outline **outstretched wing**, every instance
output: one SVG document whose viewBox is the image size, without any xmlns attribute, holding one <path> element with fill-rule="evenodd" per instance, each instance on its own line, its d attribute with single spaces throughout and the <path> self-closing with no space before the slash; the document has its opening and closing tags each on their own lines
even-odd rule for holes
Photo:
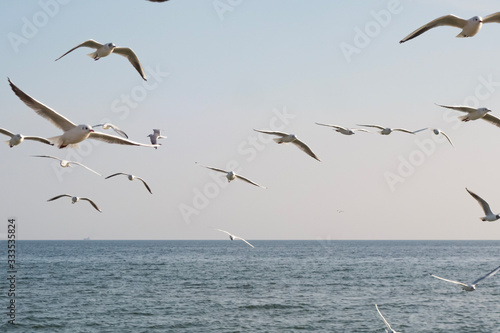
<svg viewBox="0 0 500 333">
<path fill-rule="evenodd" d="M 477 111 L 477 109 L 472 107 L 466 106 L 450 106 L 442 105 L 435 103 L 438 106 L 445 108 L 451 109 L 462 112 L 470 113 L 476 111 Z"/>
<path fill-rule="evenodd" d="M 481 206 L 483 210 L 486 215 L 493 215 L 493 214 L 488 203 L 483 199 L 476 194 L 470 191 L 466 188 L 467 192 L 475 199 L 477 200 L 477 201 Z"/>
<path fill-rule="evenodd" d="M 500 23 L 500 12 L 495 12 L 497 13 L 491 14 L 489 15 L 484 18 L 483 19 L 483 23 Z"/>
<path fill-rule="evenodd" d="M 332 128 L 345 130 L 347 131 L 348 129 L 341 126 L 333 125 L 329 124 L 317 123 L 316 121 L 316 124 L 321 126 L 332 127 Z"/>
<path fill-rule="evenodd" d="M 258 130 L 254 129 L 254 131 L 255 131 L 266 134 L 277 135 L 283 137 L 288 135 L 289 134 L 281 132 L 275 131 L 268 131 Z"/>
<path fill-rule="evenodd" d="M 52 201 L 58 199 L 62 197 L 68 197 L 72 198 L 72 196 L 68 194 L 61 194 L 63 195 L 59 195 L 47 200 L 48 201 Z"/>
<path fill-rule="evenodd" d="M 394 131 L 398 131 L 410 134 L 414 134 L 416 133 L 405 129 L 399 128 L 395 128 L 391 130 Z"/>
<path fill-rule="evenodd" d="M 97 49 L 103 46 L 103 45 L 91 39 L 84 42 L 73 48 L 55 60 L 56 61 L 63 57 L 69 53 L 80 47 L 88 47 L 92 48 Z"/>
<path fill-rule="evenodd" d="M 260 185 L 240 175 L 236 175 L 236 177 L 251 184 L 262 188 L 267 188 L 265 187 Z"/>
<path fill-rule="evenodd" d="M 138 177 L 135 178 L 138 179 L 141 181 L 142 181 L 142 182 L 149 192 L 152 194 L 152 191 L 151 191 L 149 186 L 148 185 L 142 178 Z"/>
<path fill-rule="evenodd" d="M 292 142 L 294 144 L 309 155 L 310 156 L 319 161 L 321 161 L 320 160 L 308 146 L 300 140 L 297 139 Z"/>
<path fill-rule="evenodd" d="M 254 248 L 254 246 L 244 239 L 240 237 L 236 236 L 233 235 L 234 240 L 235 239 L 238 239 L 243 241 L 253 248 Z"/>
<path fill-rule="evenodd" d="M 490 114 L 487 114 L 481 118 L 486 121 L 487 121 L 492 124 L 498 127 L 500 127 L 500 119 Z"/>
<path fill-rule="evenodd" d="M 451 140 L 444 132 L 440 131 L 439 131 L 448 141 L 452 146 L 453 148 L 454 146 Z"/>
<path fill-rule="evenodd" d="M 478 279 L 471 284 L 474 285 L 475 285 L 481 281 L 494 275 L 500 270 L 500 266 L 499 266 L 484 276 Z"/>
<path fill-rule="evenodd" d="M 215 171 L 227 174 L 228 172 L 222 169 L 212 167 L 203 165 L 201 164 L 199 164 L 201 166 Z M 195 162 L 197 164 L 199 163 Z"/>
<path fill-rule="evenodd" d="M 112 52 L 120 55 L 126 57 L 129 61 L 140 74 L 142 78 L 146 81 L 147 81 L 146 76 L 141 64 L 140 63 L 138 58 L 134 52 L 129 48 L 121 47 L 116 47 Z"/>
<path fill-rule="evenodd" d="M 380 311 L 376 303 L 375 305 L 377 310 L 380 316 L 387 327 L 388 328 L 390 329 L 388 330 L 392 330 L 391 326 L 390 325 L 384 317 Z"/>
<path fill-rule="evenodd" d="M 124 173 L 123 173 L 119 172 L 121 173 L 116 173 L 108 176 L 104 178 L 106 179 L 119 175 L 123 175 L 128 176 L 128 174 Z"/>
<path fill-rule="evenodd" d="M 80 166 L 100 176 L 102 175 L 100 174 L 99 173 L 84 165 L 78 162 L 73 161 L 69 161 L 70 164 L 75 164 Z"/>
<path fill-rule="evenodd" d="M 100 208 L 99 210 L 99 207 L 91 200 L 87 198 L 82 197 L 82 198 L 79 199 L 81 200 L 85 200 L 89 202 L 94 208 L 100 212 L 102 212 Z"/>
<path fill-rule="evenodd" d="M 386 128 L 378 125 L 367 125 L 357 124 L 357 126 L 361 126 L 366 127 L 376 128 L 382 130 L 383 130 Z"/>
<path fill-rule="evenodd" d="M 50 145 L 55 145 L 48 140 L 48 139 L 40 137 L 34 136 L 25 136 L 24 139 L 27 140 L 37 141 L 43 143 Z"/>
<path fill-rule="evenodd" d="M 446 279 L 436 276 L 432 274 L 431 275 L 431 276 L 444 281 L 453 283 L 459 285 L 464 286 L 468 286 L 468 285 L 457 281 Z"/>
<path fill-rule="evenodd" d="M 5 129 L 1 128 L 0 129 L 0 133 L 10 137 L 14 137 L 12 136 L 16 135 L 11 132 Z"/>
<path fill-rule="evenodd" d="M 400 43 L 403 43 L 416 37 L 433 28 L 440 26 L 451 26 L 463 29 L 467 22 L 467 20 L 461 18 L 454 15 L 447 15 L 438 18 L 428 23 L 417 29 L 401 40 Z"/>
<path fill-rule="evenodd" d="M 139 143 L 123 138 L 106 134 L 105 133 L 91 132 L 88 138 L 100 140 L 105 142 L 113 144 L 129 145 L 138 146 L 153 147 L 157 147 L 160 145 L 156 144 L 155 145 L 149 144 L 145 144 Z"/>
</svg>

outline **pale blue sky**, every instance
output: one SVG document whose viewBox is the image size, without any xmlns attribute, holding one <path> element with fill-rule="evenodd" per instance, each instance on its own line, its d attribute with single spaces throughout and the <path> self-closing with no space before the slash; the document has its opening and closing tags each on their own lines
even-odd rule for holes
<svg viewBox="0 0 500 333">
<path fill-rule="evenodd" d="M 434 18 L 450 13 L 466 18 L 489 15 L 499 10 L 495 1 L 390 1 L 200 1 L 174 0 L 160 4 L 143 1 L 65 1 L 1 2 L 1 76 L 5 79 L 0 95 L 3 105 L 0 126 L 17 133 L 50 137 L 62 132 L 21 103 L 8 86 L 7 76 L 23 91 L 77 123 L 95 124 L 106 118 L 127 132 L 132 140 L 147 143 L 153 128 L 161 128 L 167 137 L 160 149 L 111 145 L 90 140 L 77 149 L 59 149 L 28 141 L 16 147 L 0 146 L 1 219 L 13 216 L 19 220 L 19 239 L 225 239 L 225 235 L 210 228 L 221 228 L 250 240 L 261 239 L 496 239 L 500 223 L 482 224 L 478 218 L 484 215 L 479 206 L 465 191 L 465 186 L 489 201 L 494 212 L 500 212 L 500 193 L 498 175 L 500 129 L 482 120 L 459 125 L 457 112 L 448 112 L 433 103 L 448 104 L 480 103 L 500 116 L 499 24 L 487 24 L 474 38 L 456 39 L 459 29 L 447 27 L 436 28 L 404 44 L 398 44 L 403 37 Z M 87 38 L 129 47 L 136 52 L 149 78 L 146 84 L 126 59 L 113 55 L 95 62 L 86 55 L 93 50 L 81 47 L 55 63 L 55 59 Z M 415 136 L 395 132 L 389 136 L 361 133 L 348 137 L 316 125 L 316 121 L 356 128 L 356 124 L 376 124 L 413 130 L 438 126 L 452 138 L 456 149 L 427 130 Z M 272 128 L 298 135 L 323 161 L 317 162 L 292 145 L 280 146 L 251 130 Z M 269 188 L 261 189 L 237 180 L 228 184 L 223 177 L 199 166 L 194 162 L 221 168 L 233 163 L 241 174 Z M 33 158 L 32 154 L 47 154 L 80 161 L 104 175 L 99 177 L 77 166 L 69 172 L 49 160 Z M 100 214 L 84 201 L 71 206 L 69 199 L 47 202 L 50 197 L 65 193 L 92 198 L 104 211 Z M 104 176 L 119 172 L 132 173 L 145 179 L 154 193 L 150 195 L 140 183 L 117 177 L 104 180 Z M 220 13 L 213 4 L 226 4 L 230 10 Z M 386 179 L 388 174 L 400 177 L 391 186 Z M 358 31 L 369 31 L 368 39 L 361 38 Z M 414 165 L 407 171 L 402 165 L 411 160 Z M 357 51 L 346 56 L 345 49 Z"/>
</svg>

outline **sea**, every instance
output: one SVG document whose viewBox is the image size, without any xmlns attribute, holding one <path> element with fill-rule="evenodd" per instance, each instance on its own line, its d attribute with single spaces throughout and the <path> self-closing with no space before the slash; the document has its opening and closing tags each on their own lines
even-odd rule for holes
<svg viewBox="0 0 500 333">
<path fill-rule="evenodd" d="M 0 332 L 200 332 L 384 332 L 385 325 L 375 308 L 375 303 L 395 331 L 401 332 L 500 333 L 500 273 L 482 281 L 473 292 L 462 291 L 457 285 L 433 278 L 430 274 L 469 283 L 486 274 L 500 264 L 500 241 L 341 241 L 333 240 L 277 241 L 250 240 L 255 249 L 240 241 L 221 240 L 161 241 L 112 241 L 96 240 L 62 241 L 17 241 L 15 273 L 8 273 L 10 268 L 7 263 L 7 241 L 0 241 Z M 10 305 L 13 299 L 15 305 L 13 325 Z M 8 296 L 12 287 L 16 296 Z"/>
</svg>

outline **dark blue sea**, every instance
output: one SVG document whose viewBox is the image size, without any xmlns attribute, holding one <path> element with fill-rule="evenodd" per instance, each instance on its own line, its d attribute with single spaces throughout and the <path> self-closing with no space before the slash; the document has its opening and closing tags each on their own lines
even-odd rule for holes
<svg viewBox="0 0 500 333">
<path fill-rule="evenodd" d="M 384 332 L 384 324 L 375 309 L 375 302 L 395 330 L 405 332 L 491 333 L 500 331 L 500 274 L 482 281 L 474 292 L 464 292 L 456 285 L 433 278 L 429 274 L 469 283 L 500 265 L 500 241 L 251 241 L 253 248 L 240 241 L 16 241 L 15 325 L 8 324 L 9 289 L 6 241 L 0 241 L 0 305 L 3 310 L 0 319 L 0 332 L 302 332 Z"/>
</svg>

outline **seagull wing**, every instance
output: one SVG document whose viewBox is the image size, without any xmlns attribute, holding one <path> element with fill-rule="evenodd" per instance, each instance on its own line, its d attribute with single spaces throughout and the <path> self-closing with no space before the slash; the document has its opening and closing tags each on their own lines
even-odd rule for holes
<svg viewBox="0 0 500 333">
<path fill-rule="evenodd" d="M 500 270 L 500 266 L 499 266 L 484 276 L 478 279 L 471 284 L 474 285 L 475 285 L 481 281 L 494 275 Z"/>
<path fill-rule="evenodd" d="M 483 199 L 474 193 L 470 191 L 466 188 L 467 192 L 475 199 L 477 200 L 477 201 L 481 206 L 483 210 L 486 215 L 493 215 L 493 214 L 488 203 Z"/>
<path fill-rule="evenodd" d="M 50 145 L 55 145 L 48 140 L 48 139 L 40 137 L 34 136 L 25 136 L 24 139 L 27 140 L 31 140 L 41 142 Z"/>
<path fill-rule="evenodd" d="M 214 229 L 222 232 L 223 232 L 230 236 L 233 236 L 234 237 L 232 234 L 224 230 L 218 229 Z"/>
<path fill-rule="evenodd" d="M 498 127 L 500 127 L 500 119 L 490 114 L 487 114 L 480 119 L 482 119 Z"/>
<path fill-rule="evenodd" d="M 62 197 L 68 197 L 72 198 L 72 196 L 68 194 L 61 194 L 63 195 L 59 195 L 47 200 L 48 201 L 52 201 L 58 199 Z"/>
<path fill-rule="evenodd" d="M 390 325 L 384 317 L 380 311 L 376 303 L 375 305 L 377 310 L 380 316 L 381 317 L 385 324 L 389 329 L 389 330 L 393 330 L 392 329 Z"/>
<path fill-rule="evenodd" d="M 453 148 L 454 146 L 451 140 L 444 132 L 440 131 L 440 132 L 448 141 L 452 146 Z"/>
<path fill-rule="evenodd" d="M 429 129 L 427 128 L 422 128 L 424 129 L 420 129 L 412 132 L 413 134 Z"/>
<path fill-rule="evenodd" d="M 358 131 L 370 133 L 371 132 L 365 129 L 361 129 L 351 128 L 352 131 Z"/>
<path fill-rule="evenodd" d="M 395 128 L 391 130 L 394 131 L 398 131 L 410 134 L 414 134 L 416 133 L 405 129 L 399 128 Z"/>
<path fill-rule="evenodd" d="M 8 79 L 10 85 L 15 94 L 29 107 L 35 111 L 39 115 L 51 122 L 55 126 L 64 131 L 70 130 L 77 125 L 66 118 L 50 108 L 31 97 L 23 92 Z"/>
<path fill-rule="evenodd" d="M 135 178 L 138 179 L 141 181 L 142 181 L 142 182 L 149 192 L 152 194 L 152 193 L 149 186 L 148 185 L 142 178 L 138 177 Z"/>
<path fill-rule="evenodd" d="M 212 167 L 199 164 L 200 166 L 216 171 L 227 174 L 228 172 L 224 170 Z M 197 162 L 194 163 L 198 164 Z"/>
<path fill-rule="evenodd" d="M 70 164 L 75 164 L 80 166 L 100 176 L 102 175 L 100 174 L 99 173 L 84 165 L 78 162 L 73 161 L 69 161 Z"/>
<path fill-rule="evenodd" d="M 268 131 L 258 130 L 254 129 L 254 131 L 255 131 L 266 134 L 277 135 L 283 137 L 288 135 L 289 134 L 281 132 L 273 131 Z"/>
<path fill-rule="evenodd" d="M 496 12 L 496 13 L 489 15 L 484 18 L 483 19 L 483 23 L 500 23 L 500 12 Z"/>
<path fill-rule="evenodd" d="M 459 285 L 464 286 L 468 286 L 468 285 L 457 281 L 445 279 L 434 275 L 432 273 L 431 276 L 441 280 L 453 283 Z"/>
<path fill-rule="evenodd" d="M 445 15 L 434 20 L 428 23 L 417 29 L 401 40 L 400 43 L 403 43 L 416 37 L 433 28 L 440 26 L 450 26 L 459 28 L 463 29 L 463 27 L 467 24 L 467 20 L 461 18 L 454 15 Z"/>
<path fill-rule="evenodd" d="M 121 173 L 116 173 L 106 177 L 104 178 L 106 179 L 119 175 L 123 175 L 128 176 L 128 174 L 124 173 L 119 172 Z"/>
<path fill-rule="evenodd" d="M 99 207 L 91 200 L 87 198 L 82 197 L 82 198 L 79 199 L 81 200 L 85 200 L 89 202 L 94 208 L 100 212 L 102 212 L 100 208 L 99 210 Z"/>
<path fill-rule="evenodd" d="M 90 139 L 95 139 L 103 141 L 108 143 L 115 144 L 128 145 L 139 146 L 152 147 L 156 147 L 160 145 L 154 144 L 156 145 L 138 143 L 127 139 L 114 136 L 103 133 L 93 132 L 91 132 L 89 136 Z"/>
<path fill-rule="evenodd" d="M 265 187 L 260 185 L 242 176 L 238 175 L 236 175 L 237 178 L 242 180 L 253 185 L 263 188 L 267 188 Z"/>
<path fill-rule="evenodd" d="M 455 110 L 458 111 L 469 113 L 472 112 L 477 111 L 477 109 L 472 107 L 464 106 L 448 106 L 444 105 L 436 104 L 437 105 L 441 107 L 442 107 Z"/>
<path fill-rule="evenodd" d="M 112 52 L 120 55 L 126 57 L 129 61 L 140 74 L 142 78 L 146 81 L 147 81 L 146 76 L 141 64 L 140 63 L 138 58 L 134 52 L 129 48 L 121 47 L 116 47 Z"/>
<path fill-rule="evenodd" d="M 321 161 L 320 160 L 306 144 L 301 141 L 297 139 L 291 142 L 294 144 L 309 155 L 310 156 L 319 161 Z"/>
<path fill-rule="evenodd" d="M 233 235 L 234 240 L 235 239 L 238 239 L 243 241 L 253 248 L 254 248 L 254 246 L 244 239 L 240 237 L 236 236 Z"/>
<path fill-rule="evenodd" d="M 103 46 L 103 44 L 101 44 L 91 39 L 84 42 L 73 48 L 55 60 L 56 61 L 58 60 L 69 53 L 80 47 L 87 47 L 97 49 Z"/>
<path fill-rule="evenodd" d="M 369 127 L 373 128 L 377 128 L 381 130 L 383 130 L 386 128 L 378 125 L 367 125 L 357 124 L 357 126 Z"/>
<path fill-rule="evenodd" d="M 5 129 L 1 128 L 0 129 L 0 133 L 10 137 L 13 137 L 15 134 Z"/>
<path fill-rule="evenodd" d="M 47 155 L 32 155 L 32 157 L 38 157 L 49 158 L 54 159 L 60 161 L 62 160 L 58 158 L 53 156 Z"/>
<path fill-rule="evenodd" d="M 334 125 L 319 123 L 316 122 L 317 125 L 325 126 L 330 127 L 337 129 L 342 129 L 347 131 L 348 130 L 347 128 L 335 125 Z"/>
</svg>

